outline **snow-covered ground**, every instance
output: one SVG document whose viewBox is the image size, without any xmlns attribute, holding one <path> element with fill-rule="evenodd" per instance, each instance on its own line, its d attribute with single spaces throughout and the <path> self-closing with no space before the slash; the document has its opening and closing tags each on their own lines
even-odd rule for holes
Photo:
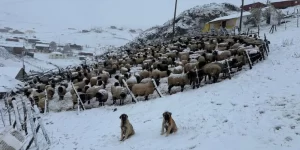
<svg viewBox="0 0 300 150">
<path fill-rule="evenodd" d="M 277 28 L 278 31 L 271 35 L 267 34 L 268 39 L 271 41 L 270 49 L 271 53 L 266 60 L 255 65 L 253 69 L 244 71 L 236 75 L 230 80 L 226 80 L 216 84 L 206 85 L 196 90 L 191 90 L 169 96 L 162 98 L 153 99 L 146 102 L 140 102 L 136 104 L 129 104 L 117 108 L 117 112 L 112 110 L 116 107 L 110 106 L 83 111 L 78 115 L 73 111 L 58 113 L 49 113 L 45 118 L 46 127 L 51 137 L 52 143 L 51 150 L 68 149 L 75 149 L 79 150 L 92 149 L 105 149 L 109 150 L 120 149 L 134 149 L 138 150 L 167 149 L 181 150 L 192 149 L 204 149 L 217 150 L 221 149 L 232 150 L 236 149 L 251 150 L 297 150 L 300 146 L 300 118 L 299 87 L 300 89 L 299 70 L 300 54 L 298 50 L 300 39 L 297 35 L 300 34 L 300 30 L 296 26 L 296 22 L 292 21 L 288 25 L 286 32 L 283 26 Z M 172 112 L 172 115 L 179 129 L 177 133 L 168 137 L 161 136 L 160 133 L 162 118 L 162 114 L 165 110 Z M 135 130 L 136 134 L 124 142 L 119 142 L 120 130 L 120 121 L 119 117 L 122 113 L 126 113 Z M 263 31 L 267 32 L 268 28 L 264 28 Z"/>
<path fill-rule="evenodd" d="M 146 102 L 141 102 L 118 107 L 116 111 L 112 111 L 117 107 L 111 106 L 107 106 L 84 111 L 78 115 L 73 111 L 57 113 L 52 112 L 43 117 L 52 143 L 50 150 L 73 149 L 81 150 L 92 149 L 101 149 L 113 150 L 122 149 L 151 150 L 155 149 L 168 150 L 204 149 L 217 150 L 223 149 L 230 150 L 298 150 L 300 146 L 300 117 L 299 90 L 300 86 L 299 69 L 300 54 L 298 50 L 300 39 L 297 35 L 300 31 L 296 26 L 295 20 L 289 23 L 286 32 L 283 26 L 277 28 L 278 31 L 271 35 L 266 34 L 271 43 L 270 48 L 271 52 L 267 60 L 259 63 L 251 70 L 246 70 L 233 76 L 232 80 L 226 80 L 216 84 L 206 85 L 198 89 L 186 91 L 162 98 L 152 99 Z M 0 21 L 0 27 L 9 26 L 22 30 L 36 28 L 41 37 L 52 34 L 58 42 L 61 37 L 60 33 L 65 34 L 69 28 L 84 29 L 99 26 L 119 25 L 128 28 L 146 28 L 153 25 L 162 23 L 172 16 L 172 11 L 168 14 L 165 10 L 172 10 L 174 1 L 169 0 L 156 2 L 135 0 L 121 2 L 112 1 L 82 1 L 76 0 L 71 3 L 66 0 L 59 1 L 33 0 L 26 1 L 14 0 L 0 0 L 0 5 L 5 7 L 1 8 Z M 166 110 L 170 111 L 179 129 L 177 133 L 168 137 L 160 136 L 162 113 Z M 119 117 L 122 113 L 126 113 L 135 130 L 136 134 L 124 142 L 119 142 L 120 130 L 120 121 Z M 33 66 L 55 67 L 47 64 L 48 59 L 45 54 L 35 54 L 39 58 L 34 61 L 27 61 Z M 73 34 L 79 39 L 83 39 L 97 46 L 99 40 L 91 35 L 87 38 L 81 35 Z M 185 3 L 188 8 L 200 2 L 195 0 L 179 1 L 179 11 L 184 10 L 181 4 Z M 19 65 L 23 63 L 3 58 L 0 63 L 5 60 L 10 62 L 4 64 Z M 55 4 L 55 11 L 45 11 L 45 6 L 53 8 Z M 105 12 L 102 18 L 95 16 L 101 11 Z M 74 23 L 74 16 L 78 16 L 80 24 Z M 141 21 L 139 16 L 143 16 L 148 21 Z M 112 38 L 112 43 L 123 43 Z M 81 10 L 94 10 L 85 14 Z M 65 62 L 67 66 L 77 62 Z M 116 10 L 124 12 L 113 14 Z M 96 5 L 104 2 L 108 5 Z M 270 28 L 263 28 L 266 33 Z M 58 65 L 65 65 L 60 62 L 56 61 Z M 150 14 L 137 13 L 142 11 Z M 141 24 L 135 24 L 137 19 Z M 65 36 L 68 40 L 72 38 Z M 131 8 L 136 5 L 136 9 Z"/>
</svg>

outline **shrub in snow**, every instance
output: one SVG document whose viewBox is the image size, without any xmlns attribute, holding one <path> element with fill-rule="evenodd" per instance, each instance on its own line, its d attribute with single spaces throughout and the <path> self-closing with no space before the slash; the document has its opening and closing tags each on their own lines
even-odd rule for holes
<svg viewBox="0 0 300 150">
<path fill-rule="evenodd" d="M 111 29 L 117 29 L 117 27 L 115 26 L 110 26 Z"/>
<path fill-rule="evenodd" d="M 293 45 L 293 39 L 288 40 L 290 39 L 284 39 L 282 42 L 282 47 L 285 47 Z"/>
<path fill-rule="evenodd" d="M 90 30 L 97 33 L 102 33 L 103 31 L 104 30 L 100 27 L 95 27 Z"/>
</svg>

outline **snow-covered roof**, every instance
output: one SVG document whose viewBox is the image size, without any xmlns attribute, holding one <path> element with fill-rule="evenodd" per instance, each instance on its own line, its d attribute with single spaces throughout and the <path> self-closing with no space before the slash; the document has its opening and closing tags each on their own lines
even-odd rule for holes
<svg viewBox="0 0 300 150">
<path fill-rule="evenodd" d="M 60 52 L 51 52 L 51 54 L 57 54 L 62 55 L 62 53 Z"/>
<path fill-rule="evenodd" d="M 21 68 L 17 67 L 0 67 L 0 75 L 6 75 L 10 77 L 15 78 L 19 72 Z"/>
<path fill-rule="evenodd" d="M 23 47 L 24 46 L 23 43 L 10 41 L 0 41 L 0 46 L 9 47 Z"/>
<path fill-rule="evenodd" d="M 49 44 L 44 44 L 38 43 L 34 46 L 45 47 L 49 47 Z"/>
<path fill-rule="evenodd" d="M 7 92 L 12 90 L 10 89 L 14 89 L 18 84 L 22 84 L 21 82 L 13 78 L 6 75 L 1 75 L 0 73 L 0 92 Z"/>
<path fill-rule="evenodd" d="M 237 14 L 232 14 L 230 15 L 217 18 L 210 21 L 209 22 L 209 23 L 219 21 L 232 19 L 241 17 L 240 16 L 240 13 L 235 13 Z M 243 13 L 243 18 L 244 16 L 248 16 L 252 13 L 245 11 Z"/>
</svg>

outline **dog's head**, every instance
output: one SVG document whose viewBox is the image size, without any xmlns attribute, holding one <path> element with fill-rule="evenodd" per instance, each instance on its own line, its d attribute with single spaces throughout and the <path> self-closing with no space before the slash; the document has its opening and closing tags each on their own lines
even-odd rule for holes
<svg viewBox="0 0 300 150">
<path fill-rule="evenodd" d="M 172 113 L 167 111 L 163 113 L 163 116 L 165 120 L 169 120 L 171 117 Z"/>
<path fill-rule="evenodd" d="M 122 114 L 119 118 L 124 122 L 128 119 L 128 118 L 127 114 Z"/>
</svg>

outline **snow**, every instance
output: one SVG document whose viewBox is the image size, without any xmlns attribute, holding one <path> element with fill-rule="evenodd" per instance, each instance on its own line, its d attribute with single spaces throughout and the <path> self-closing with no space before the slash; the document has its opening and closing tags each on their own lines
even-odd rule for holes
<svg viewBox="0 0 300 150">
<path fill-rule="evenodd" d="M 23 43 L 10 41 L 0 41 L 0 46 L 7 47 L 23 47 L 24 46 Z"/>
<path fill-rule="evenodd" d="M 11 91 L 11 89 L 13 89 L 18 86 L 18 84 L 22 85 L 22 83 L 21 82 L 17 80 L 12 77 L 5 75 L 2 74 L 2 70 L 1 69 L 0 79 L 1 83 L 0 81 L 0 92 L 4 92 Z"/>
<path fill-rule="evenodd" d="M 0 67 L 1 73 L 1 74 L 6 75 L 10 77 L 15 78 L 20 71 L 21 68 L 19 67 Z"/>
<path fill-rule="evenodd" d="M 236 14 L 232 14 L 230 15 L 217 18 L 210 21 L 209 22 L 209 23 L 218 21 L 227 20 L 235 18 L 239 18 L 240 17 L 240 13 L 234 13 Z M 252 13 L 245 11 L 243 13 L 243 18 L 244 16 L 248 16 Z"/>
</svg>

